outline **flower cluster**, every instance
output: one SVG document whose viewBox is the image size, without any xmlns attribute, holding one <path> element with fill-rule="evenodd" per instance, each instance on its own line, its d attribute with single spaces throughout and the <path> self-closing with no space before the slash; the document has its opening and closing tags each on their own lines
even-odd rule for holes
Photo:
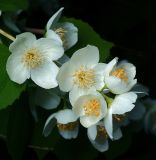
<svg viewBox="0 0 156 160">
<path fill-rule="evenodd" d="M 53 109 L 58 107 L 61 101 L 64 101 L 64 105 L 63 109 L 56 112 L 49 116 L 44 127 L 43 133 L 46 137 L 51 133 L 52 129 L 56 125 L 60 134 L 66 139 L 77 138 L 80 124 L 87 129 L 88 138 L 94 147 L 101 152 L 107 151 L 109 147 L 108 140 L 118 140 L 123 136 L 120 128 L 124 125 L 125 121 L 130 119 L 130 114 L 134 107 L 139 93 L 144 93 L 144 91 L 139 91 L 139 89 L 134 90 L 137 85 L 137 80 L 135 79 L 136 73 L 136 67 L 132 64 L 126 61 L 122 61 L 118 62 L 118 58 L 115 58 L 108 63 L 99 63 L 100 56 L 98 48 L 92 45 L 89 45 L 74 52 L 71 58 L 69 58 L 63 53 L 73 46 L 78 40 L 78 29 L 74 24 L 67 22 L 59 22 L 63 7 L 51 17 L 46 26 L 46 32 L 45 37 L 37 40 L 34 34 L 27 32 L 16 36 L 16 38 L 9 48 L 10 52 L 12 53 L 7 60 L 6 69 L 11 80 L 19 84 L 23 83 L 30 78 L 41 88 L 37 88 L 33 94 L 32 98 L 33 104 L 38 105 L 46 109 Z M 61 67 L 59 61 L 61 57 L 66 57 Z M 67 97 L 69 91 L 69 101 Z"/>
</svg>

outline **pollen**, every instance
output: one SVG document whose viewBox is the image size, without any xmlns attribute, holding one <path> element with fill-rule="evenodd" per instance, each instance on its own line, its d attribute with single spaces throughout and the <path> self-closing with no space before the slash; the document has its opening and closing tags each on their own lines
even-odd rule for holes
<svg viewBox="0 0 156 160">
<path fill-rule="evenodd" d="M 78 125 L 78 123 L 76 122 L 72 122 L 65 124 L 57 123 L 57 126 L 59 130 L 70 131 L 74 130 Z"/>
<path fill-rule="evenodd" d="M 43 61 L 43 57 L 36 48 L 32 48 L 28 50 L 27 50 L 24 55 L 22 59 L 22 61 L 26 66 L 31 68 L 31 69 L 35 68 L 40 65 Z"/>
<path fill-rule="evenodd" d="M 101 106 L 100 101 L 97 99 L 92 99 L 88 101 L 84 104 L 84 107 L 85 115 L 90 116 L 96 116 L 96 117 L 100 116 L 100 112 Z"/>
<path fill-rule="evenodd" d="M 59 35 L 59 36 L 61 39 L 64 45 L 65 41 L 65 33 L 67 32 L 64 28 L 60 27 L 61 28 L 57 28 L 55 31 L 56 34 Z"/>
<path fill-rule="evenodd" d="M 116 70 L 111 73 L 111 75 L 112 75 L 124 81 L 125 82 L 129 81 L 128 80 L 128 78 L 127 74 L 123 68 L 117 68 Z"/>
<path fill-rule="evenodd" d="M 87 89 L 91 87 L 95 84 L 95 71 L 92 69 L 87 69 L 86 67 L 82 66 L 77 70 L 76 70 L 74 74 L 73 75 L 74 79 L 74 83 L 78 85 L 80 88 Z"/>
<path fill-rule="evenodd" d="M 108 138 L 108 135 L 104 126 L 102 126 L 98 125 L 97 128 L 97 136 L 100 138 Z"/>
</svg>

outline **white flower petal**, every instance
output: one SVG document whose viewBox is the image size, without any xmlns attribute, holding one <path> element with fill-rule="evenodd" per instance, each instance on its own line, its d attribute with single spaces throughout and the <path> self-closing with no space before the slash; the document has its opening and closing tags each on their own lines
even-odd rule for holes
<svg viewBox="0 0 156 160">
<path fill-rule="evenodd" d="M 96 88 L 97 90 L 101 90 L 104 86 L 105 85 L 104 81 L 104 77 L 105 73 L 106 64 L 102 63 L 98 63 L 94 68 L 94 69 L 96 73 Z"/>
<path fill-rule="evenodd" d="M 76 128 L 72 130 L 63 130 L 59 129 L 59 132 L 62 137 L 66 139 L 72 139 L 73 137 L 73 139 L 77 138 L 78 134 L 79 127 L 77 125 Z"/>
<path fill-rule="evenodd" d="M 57 79 L 60 89 L 61 90 L 65 92 L 67 92 L 71 90 L 73 85 L 73 81 L 72 77 L 73 71 L 71 67 L 72 67 L 69 62 L 67 62 L 63 64 L 59 71 L 58 76 L 57 74 Z"/>
<path fill-rule="evenodd" d="M 9 49 L 12 53 L 13 54 L 24 54 L 24 53 L 27 49 L 31 48 L 31 47 L 34 43 L 36 40 L 36 39 L 35 35 L 29 32 L 27 32 L 17 35 L 15 41 L 10 44 Z"/>
<path fill-rule="evenodd" d="M 136 74 L 136 69 L 134 65 L 130 63 L 123 61 L 121 62 L 117 65 L 116 66 L 117 62 L 118 59 L 116 58 L 114 59 L 109 63 L 108 64 L 105 70 L 105 80 L 106 86 L 110 89 L 112 93 L 116 94 L 120 94 L 130 91 L 135 84 L 136 84 L 137 80 L 135 79 L 134 78 Z M 127 81 L 125 81 L 115 76 L 111 75 L 111 72 L 117 70 L 115 69 L 120 69 L 123 68 L 127 77 L 125 78 L 128 78 Z"/>
<path fill-rule="evenodd" d="M 120 128 L 119 128 L 114 131 L 113 132 L 113 140 L 118 140 L 122 137 L 122 133 Z"/>
<path fill-rule="evenodd" d="M 70 95 L 69 93 L 69 97 L 72 98 L 73 98 L 71 102 L 71 103 L 73 106 L 73 110 L 76 115 L 80 116 L 84 116 L 85 114 L 84 109 L 84 105 L 87 101 L 93 97 L 93 95 L 97 95 L 99 93 L 94 91 L 92 93 L 92 91 L 88 93 L 78 88 L 77 88 L 72 92 L 74 93 Z"/>
<path fill-rule="evenodd" d="M 82 65 L 87 66 L 90 68 L 91 68 L 98 64 L 99 60 L 99 51 L 97 47 L 89 45 L 87 45 L 87 46 L 83 48 L 76 51 L 71 58 L 71 62 L 72 64 L 77 66 L 78 64 L 78 66 Z"/>
<path fill-rule="evenodd" d="M 106 130 L 108 134 L 111 139 L 113 138 L 113 127 L 112 116 L 112 112 L 111 108 L 110 108 L 107 113 L 107 114 L 104 119 L 104 125 Z"/>
<path fill-rule="evenodd" d="M 56 79 L 57 74 L 59 70 L 59 69 L 53 62 L 49 61 L 46 62 L 37 68 L 31 70 L 31 77 L 34 82 L 41 87 L 47 89 L 53 88 L 57 86 L 58 85 Z"/>
<path fill-rule="evenodd" d="M 112 110 L 112 113 L 115 114 L 123 114 L 132 110 L 135 106 L 133 103 L 135 103 L 137 98 L 137 95 L 133 92 L 129 92 L 116 96 L 111 106 L 110 106 Z"/>
<path fill-rule="evenodd" d="M 87 129 L 87 134 L 90 140 L 94 141 L 96 139 L 97 133 L 97 129 L 96 125 L 93 125 Z"/>
<path fill-rule="evenodd" d="M 117 63 L 118 62 L 118 58 L 116 56 L 113 60 L 108 63 L 105 69 L 106 79 L 108 75 L 109 76 L 110 73 L 114 67 Z"/>
<path fill-rule="evenodd" d="M 136 75 L 136 67 L 132 64 L 125 61 L 121 61 L 118 65 L 117 69 L 118 68 L 124 68 L 125 71 L 127 75 L 129 80 L 133 80 Z"/>
<path fill-rule="evenodd" d="M 59 23 L 57 26 L 57 28 L 63 28 L 65 31 L 64 37 L 65 41 L 64 42 L 64 46 L 65 50 L 69 49 L 70 48 L 74 45 L 75 45 L 78 40 L 78 31 L 77 27 L 75 27 L 72 23 L 66 22 L 62 23 Z"/>
<path fill-rule="evenodd" d="M 52 30 L 47 30 L 46 34 L 44 35 L 48 38 L 50 38 L 56 41 L 60 42 L 61 46 L 62 45 L 62 41 L 58 34 L 57 34 Z"/>
<path fill-rule="evenodd" d="M 62 46 L 59 41 L 56 41 L 50 38 L 41 38 L 37 40 L 34 45 L 38 50 L 39 48 L 40 53 L 43 55 L 45 55 L 45 57 L 50 59 L 51 60 L 56 60 L 60 58 L 62 56 L 64 52 L 64 50 Z"/>
<path fill-rule="evenodd" d="M 47 110 L 56 108 L 60 103 L 60 97 L 53 93 L 50 93 L 46 90 L 42 89 L 38 89 L 36 92 L 35 97 L 35 101 L 36 105 L 38 105 L 45 109 L 47 109 Z"/>
<path fill-rule="evenodd" d="M 142 97 L 150 95 L 149 94 L 149 88 L 141 84 L 139 84 L 137 83 L 132 89 L 131 91 L 135 92 L 138 96 L 138 98 L 142 98 Z"/>
<path fill-rule="evenodd" d="M 154 106 L 149 106 L 151 107 L 145 116 L 144 121 L 145 130 L 147 133 L 151 132 L 152 128 L 154 127 L 155 129 L 155 123 L 152 118 L 153 117 L 155 117 L 156 113 L 156 107 Z M 153 101 L 150 100 L 152 99 L 147 100 L 150 102 L 151 101 L 152 103 L 155 101 L 151 100 Z M 152 105 L 152 104 L 148 104 L 151 105 Z M 153 105 L 155 105 L 154 103 Z"/>
<path fill-rule="evenodd" d="M 72 109 L 74 113 L 78 116 L 84 116 L 85 112 L 84 114 L 84 109 L 83 105 L 86 101 L 85 97 L 83 96 L 79 98 L 74 104 L 74 105 Z"/>
<path fill-rule="evenodd" d="M 117 94 L 121 94 L 129 91 L 137 82 L 137 80 L 133 80 L 128 84 L 123 81 L 122 80 L 118 78 L 113 76 L 108 76 L 110 77 L 105 78 L 105 82 L 107 87 L 111 90 L 112 93 Z"/>
<path fill-rule="evenodd" d="M 94 125 L 98 122 L 104 117 L 100 116 L 99 117 L 93 116 L 81 116 L 80 118 L 80 122 L 82 125 L 83 126 L 86 128 L 90 127 L 90 126 Z"/>
<path fill-rule="evenodd" d="M 96 91 L 95 88 L 91 87 L 93 88 L 87 89 L 83 89 L 79 88 L 76 86 L 74 86 L 70 92 L 69 94 L 69 98 L 70 102 L 72 105 L 73 107 L 75 103 L 79 97 L 85 95 L 93 93 Z"/>
<path fill-rule="evenodd" d="M 102 139 L 98 140 L 99 139 L 95 140 L 90 139 L 90 136 L 89 138 L 90 142 L 91 142 L 95 149 L 96 148 L 98 151 L 103 152 L 107 151 L 109 147 L 108 141 L 109 140 L 105 139 L 100 140 Z"/>
<path fill-rule="evenodd" d="M 71 109 L 65 109 L 63 110 L 62 110 L 58 112 L 57 113 L 55 117 L 56 117 L 58 123 L 65 124 L 76 121 L 78 118 Z"/>
<path fill-rule="evenodd" d="M 25 80 L 30 78 L 30 70 L 25 66 L 24 65 L 22 62 L 22 58 L 21 55 L 11 54 L 8 59 L 6 65 L 6 69 L 9 76 L 11 80 L 19 84 L 21 84 L 25 82 Z"/>
<path fill-rule="evenodd" d="M 129 111 L 128 117 L 129 119 L 134 120 L 141 120 L 139 119 L 143 118 L 144 115 L 146 111 L 145 106 L 142 104 L 144 103 L 142 103 L 138 100 L 136 103 L 135 107 L 134 108 L 130 113 Z"/>
<path fill-rule="evenodd" d="M 62 11 L 64 8 L 63 7 L 61 8 L 51 17 L 47 23 L 46 28 L 46 30 L 48 30 L 54 26 L 58 21 L 62 13 Z"/>
<path fill-rule="evenodd" d="M 93 145 L 98 151 L 103 152 L 107 151 L 109 148 L 108 140 L 107 140 L 102 143 L 94 143 Z"/>
<path fill-rule="evenodd" d="M 51 117 L 50 115 L 46 121 L 43 131 L 44 136 L 47 137 L 49 135 L 56 124 L 56 118 L 55 120 L 56 113 L 52 114 Z"/>
<path fill-rule="evenodd" d="M 80 121 L 83 126 L 87 128 L 91 126 L 92 125 L 96 124 L 98 122 L 106 115 L 107 111 L 107 106 L 106 102 L 100 93 L 99 93 L 95 91 L 93 92 L 90 93 L 92 94 L 87 94 L 79 97 L 75 103 L 73 107 L 73 109 L 74 113 L 80 117 Z M 99 100 L 100 100 L 100 106 L 101 104 L 100 113 L 98 116 L 92 115 L 85 115 L 84 105 L 89 101 L 87 100 L 95 99 L 95 98 Z"/>
</svg>

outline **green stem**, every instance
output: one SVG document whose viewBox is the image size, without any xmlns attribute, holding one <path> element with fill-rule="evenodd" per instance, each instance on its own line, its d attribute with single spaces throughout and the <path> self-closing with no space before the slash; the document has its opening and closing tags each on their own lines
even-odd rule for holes
<svg viewBox="0 0 156 160">
<path fill-rule="evenodd" d="M 113 98 L 111 98 L 105 95 L 104 93 L 100 92 L 105 99 L 107 103 L 108 107 L 108 109 L 111 105 L 113 101 Z"/>
<path fill-rule="evenodd" d="M 99 89 L 100 94 L 104 89 L 107 89 L 107 86 L 105 84 L 100 91 Z"/>
</svg>

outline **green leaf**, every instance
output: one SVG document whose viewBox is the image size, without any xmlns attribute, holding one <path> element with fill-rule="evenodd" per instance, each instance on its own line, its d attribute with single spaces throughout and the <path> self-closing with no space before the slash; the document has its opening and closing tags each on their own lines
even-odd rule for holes
<svg viewBox="0 0 156 160">
<path fill-rule="evenodd" d="M 71 18 L 63 18 L 62 20 L 66 22 L 70 22 L 74 24 L 78 29 L 78 40 L 77 44 L 68 51 L 67 50 L 66 54 L 71 56 L 76 50 L 84 47 L 89 44 L 90 45 L 94 45 L 98 47 L 99 48 L 100 56 L 100 61 L 103 62 L 107 59 L 110 53 L 110 50 L 113 46 L 114 44 L 110 42 L 103 40 L 93 29 L 90 25 L 85 22 Z"/>
<path fill-rule="evenodd" d="M 7 127 L 9 119 L 10 108 L 6 108 L 8 109 L 1 110 L 0 113 L 0 134 L 3 139 L 6 135 L 7 131 Z"/>
<path fill-rule="evenodd" d="M 0 3 L 0 10 L 5 11 L 12 11 L 20 9 L 26 9 L 28 6 L 28 0 L 1 0 Z"/>
<path fill-rule="evenodd" d="M 29 96 L 25 94 L 19 99 L 21 100 L 16 101 L 11 108 L 9 118 L 7 130 L 7 145 L 9 152 L 11 155 L 13 160 L 21 160 L 23 156 L 24 152 L 28 146 L 30 141 L 33 127 L 33 122 L 34 122 L 30 113 L 30 111 L 28 105 L 28 100 L 29 99 L 25 98 Z"/>
<path fill-rule="evenodd" d="M 10 55 L 9 51 L 7 47 L 1 44 L 0 45 L 0 58 L 1 56 L 0 61 L 0 85 L 1 83 L 0 88 L 0 109 L 1 109 L 5 108 L 13 103 L 20 95 L 25 88 L 25 85 L 19 85 L 15 83 L 10 80 L 6 71 L 6 62 L 8 58 L 9 54 Z"/>
</svg>

